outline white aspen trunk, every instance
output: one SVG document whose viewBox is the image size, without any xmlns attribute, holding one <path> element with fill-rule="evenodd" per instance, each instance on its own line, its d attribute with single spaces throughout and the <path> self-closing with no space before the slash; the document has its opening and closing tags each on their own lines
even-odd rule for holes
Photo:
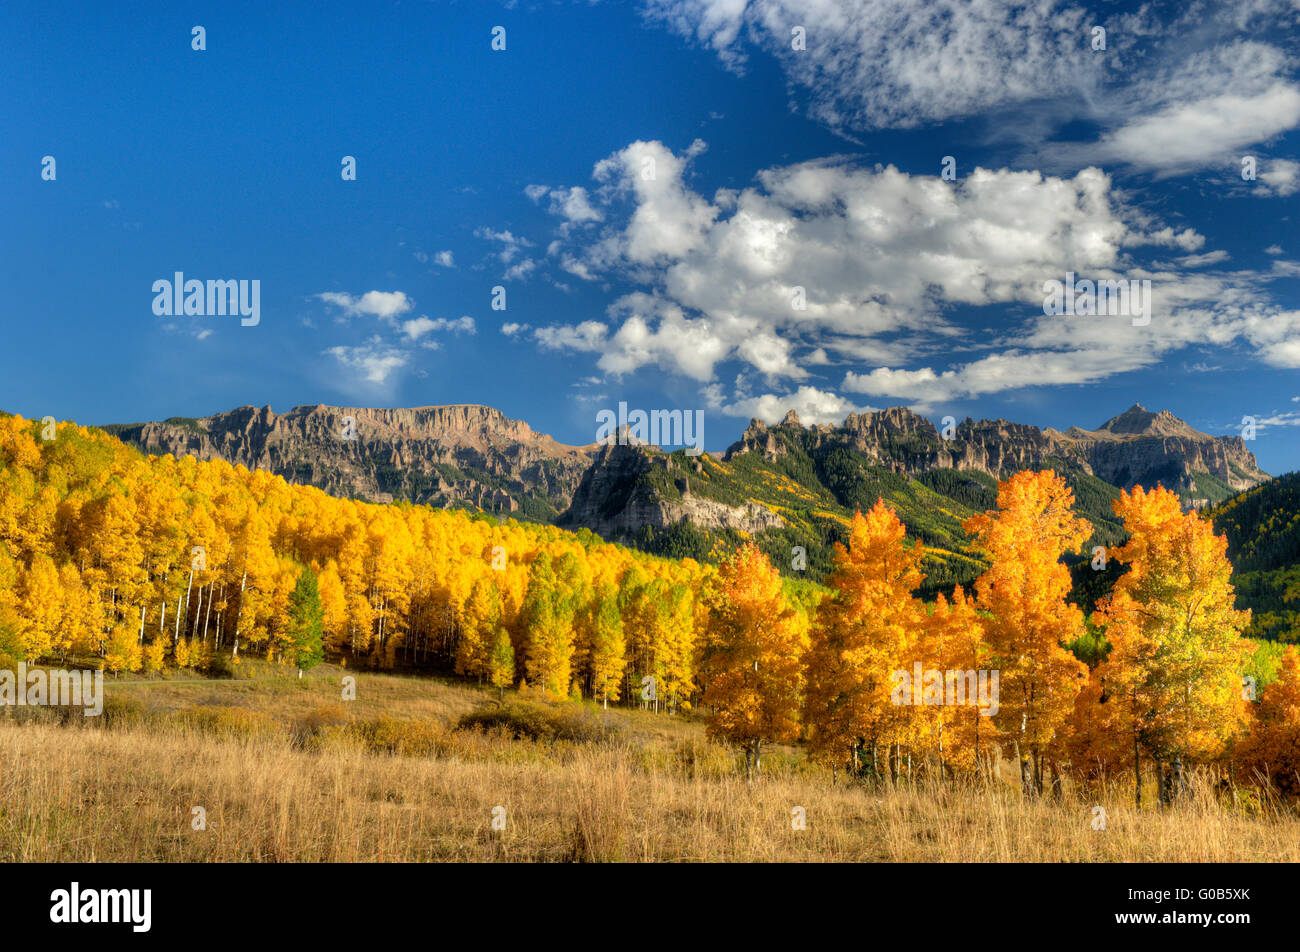
<svg viewBox="0 0 1300 952">
<path fill-rule="evenodd" d="M 164 573 L 159 591 L 164 595 L 160 600 L 160 617 L 159 634 L 165 633 L 165 615 L 166 609 L 165 586 L 167 578 L 167 573 Z"/>
<path fill-rule="evenodd" d="M 139 643 L 143 645 L 143 634 L 145 622 L 145 606 L 141 605 L 141 613 L 139 631 Z"/>
<path fill-rule="evenodd" d="M 209 596 L 203 630 L 203 643 L 206 644 L 211 613 L 211 609 L 214 598 L 214 593 L 215 581 L 209 584 Z"/>
<path fill-rule="evenodd" d="M 197 600 L 195 614 L 195 619 L 192 631 L 197 633 L 199 626 L 199 620 L 201 619 L 203 611 L 203 601 L 202 586 L 200 586 L 197 595 Z M 191 639 L 194 635 L 190 634 L 186 636 Z M 191 630 L 187 624 L 187 632 Z"/>
<path fill-rule="evenodd" d="M 244 596 L 246 589 L 247 572 L 245 570 L 242 576 L 240 594 L 240 606 L 237 615 L 237 619 L 236 628 L 233 640 L 233 651 L 232 656 L 237 658 L 239 643 L 239 637 L 242 626 L 242 616 Z"/>
<path fill-rule="evenodd" d="M 187 636 L 189 632 L 189 612 L 193 578 L 193 569 L 191 569 L 188 579 L 185 600 L 185 610 L 184 614 L 186 630 Z"/>
</svg>

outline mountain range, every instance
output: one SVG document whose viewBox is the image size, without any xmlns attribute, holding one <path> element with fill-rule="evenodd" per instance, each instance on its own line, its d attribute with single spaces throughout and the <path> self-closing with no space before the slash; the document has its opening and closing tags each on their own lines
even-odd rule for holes
<svg viewBox="0 0 1300 952">
<path fill-rule="evenodd" d="M 1075 491 L 1079 511 L 1095 526 L 1091 544 L 1115 544 L 1122 534 L 1109 505 L 1121 488 L 1159 483 L 1178 492 L 1188 507 L 1211 506 L 1269 480 L 1241 438 L 1208 436 L 1168 413 L 1135 406 L 1092 430 L 1072 427 L 1064 432 L 1001 420 L 952 422 L 944 429 L 902 407 L 848 416 L 842 424 L 804 426 L 793 412 L 772 427 L 755 419 L 725 453 L 694 456 L 622 440 L 612 445 L 568 446 L 488 406 L 459 405 L 396 409 L 349 408 L 313 405 L 277 414 L 269 407 L 244 407 L 211 416 L 103 427 L 144 452 L 219 458 L 321 488 L 334 495 L 383 502 L 402 500 L 442 507 L 460 507 L 594 532 L 660 554 L 710 559 L 740 537 L 753 537 L 781 564 L 792 563 L 791 552 L 802 546 L 809 569 L 818 574 L 828 568 L 832 544 L 841 538 L 854 509 L 869 507 L 881 495 L 894 505 L 913 537 L 927 544 L 928 585 L 937 589 L 972 579 L 984 566 L 969 550 L 961 521 L 995 504 L 997 480 L 1021 469 L 1050 467 L 1062 473 Z"/>
</svg>

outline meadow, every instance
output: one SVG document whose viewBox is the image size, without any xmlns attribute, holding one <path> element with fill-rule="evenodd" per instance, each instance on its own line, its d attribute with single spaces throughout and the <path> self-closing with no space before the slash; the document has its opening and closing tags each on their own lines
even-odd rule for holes
<svg viewBox="0 0 1300 952">
<path fill-rule="evenodd" d="M 1225 794 L 1197 775 L 1189 795 L 1161 810 L 1152 783 L 1140 811 L 1133 808 L 1131 780 L 1082 788 L 1067 783 L 1060 797 L 1025 798 L 1013 763 L 1004 763 L 989 776 L 942 783 L 931 777 L 874 785 L 833 776 L 795 744 L 765 750 L 759 778 L 748 782 L 741 751 L 708 739 L 698 716 L 506 694 L 454 680 L 352 671 L 325 664 L 301 680 L 291 666 L 249 659 L 232 680 L 205 681 L 184 673 L 106 678 L 106 712 L 98 719 L 50 708 L 0 708 L 0 861 L 343 862 L 357 861 L 902 862 L 1007 862 L 1300 861 L 1300 818 L 1294 807 L 1252 790 Z M 356 677 L 356 700 L 341 701 L 344 676 Z M 504 807 L 504 830 L 492 828 L 497 807 Z M 1097 828 L 1097 806 L 1105 810 L 1104 830 Z M 801 806 L 806 827 L 791 821 Z"/>
</svg>

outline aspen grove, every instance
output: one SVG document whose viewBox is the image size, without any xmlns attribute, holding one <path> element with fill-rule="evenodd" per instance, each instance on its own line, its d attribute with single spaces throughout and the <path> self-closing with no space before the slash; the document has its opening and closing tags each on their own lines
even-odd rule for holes
<svg viewBox="0 0 1300 952">
<path fill-rule="evenodd" d="M 1080 553 L 1089 531 L 1063 478 L 1052 471 L 1018 473 L 1000 484 L 996 509 L 968 520 L 964 528 L 991 566 L 972 586 L 921 601 L 923 549 L 884 501 L 853 517 L 823 584 L 783 576 L 756 545 L 747 542 L 718 566 L 656 557 L 604 542 L 596 535 L 454 510 L 352 501 L 218 460 L 142 455 L 101 431 L 65 423 L 56 428 L 0 416 L 0 669 L 25 662 L 96 667 L 111 672 L 230 668 L 249 652 L 307 670 L 321 660 L 358 667 L 448 672 L 503 691 L 524 685 L 549 697 L 652 706 L 667 716 L 703 716 L 711 734 L 744 750 L 751 775 L 759 773 L 763 745 L 799 743 L 838 773 L 868 781 L 991 776 L 998 760 L 1012 759 L 1027 797 L 1106 776 L 1158 776 L 1162 800 L 1177 798 L 1190 769 L 1212 769 L 1238 783 L 1259 783 L 1300 794 L 1300 657 L 1287 646 L 1275 677 L 1254 697 L 1242 682 L 1254 646 L 1241 636 L 1250 614 L 1236 609 L 1224 539 L 1166 489 L 1134 487 L 1114 502 L 1129 539 L 1106 555 L 1127 568 L 1091 618 L 1071 602 L 1065 556 Z M 913 671 L 996 673 L 997 707 L 956 703 L 929 679 L 901 703 L 896 674 Z M 1084 662 L 1071 646 L 1090 636 L 1110 647 Z"/>
</svg>

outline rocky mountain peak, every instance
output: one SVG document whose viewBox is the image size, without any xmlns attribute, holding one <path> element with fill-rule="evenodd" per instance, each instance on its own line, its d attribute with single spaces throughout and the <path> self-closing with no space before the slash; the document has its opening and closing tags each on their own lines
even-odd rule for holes
<svg viewBox="0 0 1300 952">
<path fill-rule="evenodd" d="M 1140 404 L 1135 403 L 1132 407 L 1103 424 L 1096 432 L 1124 436 L 1151 436 L 1168 437 L 1173 436 L 1204 439 L 1209 439 L 1208 435 L 1201 433 L 1166 410 L 1155 412 L 1148 411 Z"/>
</svg>

